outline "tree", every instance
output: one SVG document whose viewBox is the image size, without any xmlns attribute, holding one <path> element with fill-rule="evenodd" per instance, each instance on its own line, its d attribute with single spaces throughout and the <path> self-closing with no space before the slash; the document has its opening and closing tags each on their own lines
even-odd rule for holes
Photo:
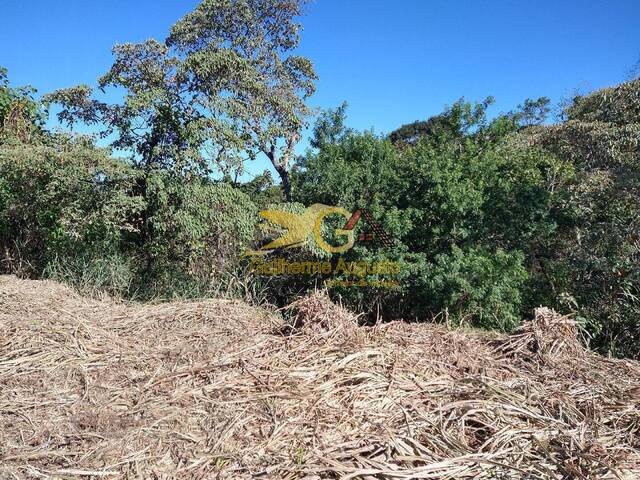
<svg viewBox="0 0 640 480">
<path fill-rule="evenodd" d="M 60 103 L 63 109 L 58 113 L 59 120 L 71 127 L 78 121 L 102 127 L 100 135 L 106 138 L 116 134 L 111 147 L 131 152 L 133 161 L 147 170 L 171 168 L 178 172 L 196 168 L 205 174 L 208 170 L 207 159 L 202 157 L 202 149 L 208 139 L 213 137 L 212 126 L 205 115 L 197 107 L 195 94 L 191 92 L 189 82 L 178 70 L 180 63 L 179 59 L 171 55 L 168 48 L 156 40 L 148 40 L 139 44 L 116 45 L 113 50 L 115 61 L 109 72 L 98 80 L 98 86 L 103 93 L 109 87 L 122 88 L 126 91 L 122 103 L 110 104 L 92 98 L 93 91 L 87 84 L 57 91 L 45 96 L 44 100 L 47 104 Z M 224 144 L 222 135 L 215 135 L 216 142 Z"/>
<path fill-rule="evenodd" d="M 536 100 L 534 100 L 527 98 L 522 105 L 518 105 L 516 111 L 510 113 L 510 115 L 516 123 L 523 127 L 543 124 L 551 111 L 550 104 L 550 99 L 546 97 L 541 97 Z"/>
<path fill-rule="evenodd" d="M 426 120 L 418 120 L 408 124 L 403 125 L 389 134 L 388 138 L 395 145 L 401 147 L 410 145 L 414 145 L 422 139 L 429 138 L 433 138 L 447 141 L 457 137 L 459 140 L 465 132 L 460 129 L 461 125 L 461 121 L 465 116 L 473 125 L 474 121 L 474 116 L 483 115 L 484 110 L 495 101 L 492 97 L 488 97 L 483 103 L 473 106 L 461 99 L 453 105 L 449 111 L 433 116 Z"/>
<path fill-rule="evenodd" d="M 204 0 L 197 8 L 174 25 L 165 43 L 151 40 L 138 44 L 117 45 L 114 49 L 115 61 L 111 69 L 98 83 L 101 90 L 111 87 L 123 88 L 126 93 L 122 103 L 110 104 L 93 99 L 93 92 L 87 85 L 56 91 L 47 97 L 48 103 L 62 103 L 61 121 L 71 124 L 78 120 L 103 126 L 102 136 L 117 135 L 112 147 L 133 151 L 135 161 L 149 167 L 170 168 L 179 173 L 193 170 L 207 175 L 214 166 L 227 175 L 233 169 L 241 169 L 244 161 L 263 153 L 268 157 L 281 179 L 285 196 L 290 197 L 289 171 L 294 149 L 310 111 L 304 102 L 314 91 L 315 74 L 310 60 L 290 53 L 298 46 L 300 26 L 294 20 L 301 12 L 302 0 Z"/>
<path fill-rule="evenodd" d="M 33 134 L 37 135 L 42 133 L 43 118 L 41 106 L 34 98 L 36 91 L 33 87 L 29 86 L 17 87 L 12 87 L 9 82 L 6 68 L 0 67 L 0 132 L 5 141 L 7 137 L 17 138 L 23 143 L 27 143 L 32 140 Z"/>
<path fill-rule="evenodd" d="M 186 16 L 173 27 L 167 44 L 176 48 L 183 59 L 185 70 L 195 88 L 201 92 L 201 102 L 205 108 L 215 111 L 233 124 L 235 133 L 252 159 L 260 151 L 268 157 L 281 179 L 285 196 L 290 200 L 291 192 L 289 171 L 295 146 L 300 138 L 305 119 L 311 112 L 304 102 L 315 90 L 314 81 L 317 77 L 308 58 L 290 54 L 298 46 L 300 26 L 294 20 L 301 12 L 302 0 L 205 0 L 191 13 Z"/>
<path fill-rule="evenodd" d="M 348 106 L 347 102 L 343 102 L 338 108 L 324 110 L 317 119 L 313 129 L 312 137 L 310 140 L 310 144 L 313 148 L 320 149 L 329 144 L 334 144 L 340 142 L 344 137 L 350 133 L 350 129 L 345 126 L 346 118 L 346 110 Z"/>
</svg>

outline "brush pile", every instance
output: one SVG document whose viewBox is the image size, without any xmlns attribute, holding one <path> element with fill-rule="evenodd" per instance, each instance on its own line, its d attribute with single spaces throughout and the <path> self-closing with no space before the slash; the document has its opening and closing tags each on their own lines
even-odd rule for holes
<svg viewBox="0 0 640 480">
<path fill-rule="evenodd" d="M 319 293 L 293 304 L 293 322 L 288 330 L 280 316 L 239 303 L 215 300 L 142 306 L 84 298 L 59 284 L 0 277 L 0 479 L 65 478 L 321 479 L 640 479 L 640 363 L 598 357 L 581 346 L 574 322 L 543 308 L 510 337 L 451 330 L 438 326 L 395 322 L 372 327 L 358 327 L 356 318 Z"/>
</svg>

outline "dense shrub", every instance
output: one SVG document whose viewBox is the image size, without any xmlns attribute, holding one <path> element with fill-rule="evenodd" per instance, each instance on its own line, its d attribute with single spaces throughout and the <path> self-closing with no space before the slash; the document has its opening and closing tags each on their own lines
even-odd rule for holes
<svg viewBox="0 0 640 480">
<path fill-rule="evenodd" d="M 69 258 L 101 256 L 105 258 L 120 252 L 120 239 L 123 234 L 134 234 L 137 228 L 134 222 L 144 205 L 143 199 L 131 194 L 136 178 L 135 172 L 127 166 L 81 140 L 57 138 L 55 146 L 14 144 L 0 145 L 0 240 L 3 250 L 2 267 L 5 272 L 15 272 L 27 275 L 40 275 L 50 262 L 59 262 Z"/>
<path fill-rule="evenodd" d="M 219 283 L 238 267 L 238 259 L 253 238 L 256 210 L 248 196 L 227 184 L 215 184 L 199 177 L 189 180 L 162 171 L 145 172 L 112 157 L 85 140 L 59 137 L 51 140 L 51 145 L 0 144 L 0 240 L 2 247 L 2 271 L 31 276 L 48 275 L 74 283 L 84 288 L 99 288 L 120 295 L 164 296 L 176 294 L 202 294 L 211 288 L 220 289 Z"/>
<path fill-rule="evenodd" d="M 337 142 L 323 145 L 317 152 L 308 154 L 295 177 L 295 196 L 304 203 L 319 202 L 341 206 L 351 211 L 366 207 L 396 242 L 391 250 L 370 244 L 359 244 L 344 256 L 351 260 L 377 260 L 384 258 L 402 262 L 402 272 L 396 277 L 401 286 L 388 289 L 370 288 L 334 290 L 353 305 L 366 311 L 424 319 L 448 310 L 452 319 L 478 325 L 508 329 L 521 318 L 526 282 L 536 274 L 528 271 L 532 242 L 553 233 L 555 224 L 548 214 L 553 202 L 555 183 L 571 169 L 551 155 L 534 148 L 514 149 L 505 141 L 518 127 L 507 117 L 500 117 L 490 123 L 484 115 L 489 102 L 474 105 L 461 101 L 439 116 L 436 128 L 428 129 L 429 135 L 396 148 L 388 139 L 370 134 L 347 134 Z"/>
<path fill-rule="evenodd" d="M 573 313 L 582 320 L 593 336 L 593 345 L 609 354 L 639 357 L 640 319 L 640 193 L 640 79 L 615 87 L 601 90 L 585 97 L 577 97 L 567 110 L 567 122 L 520 133 L 524 138 L 571 162 L 575 172 L 553 214 L 560 227 L 544 250 L 540 250 L 538 261 L 544 268 L 547 280 L 547 293 L 542 302 Z"/>
<path fill-rule="evenodd" d="M 240 267 L 240 257 L 253 241 L 258 211 L 247 195 L 227 184 L 215 184 L 206 179 L 196 177 L 187 181 L 166 172 L 157 172 L 146 178 L 146 220 L 144 241 L 138 249 L 143 260 L 141 286 L 149 295 L 158 294 L 202 295 L 213 289 L 219 291 L 220 283 L 228 280 L 226 276 Z"/>
<path fill-rule="evenodd" d="M 477 106 L 461 102 L 429 121 L 417 122 L 397 130 L 387 139 L 373 135 L 348 132 L 333 135 L 334 141 L 324 143 L 305 157 L 295 175 L 296 197 L 306 205 L 319 201 L 352 209 L 367 207 L 395 240 L 395 247 L 387 250 L 362 243 L 345 255 L 352 260 L 388 257 L 403 261 L 399 289 L 333 289 L 350 303 L 363 311 L 423 318 L 437 315 L 442 311 L 455 320 L 491 327 L 509 328 L 531 308 L 542 303 L 575 314 L 593 336 L 593 346 L 614 355 L 638 356 L 640 300 L 640 208 L 640 80 L 577 98 L 567 107 L 563 123 L 541 126 L 542 114 L 533 122 L 522 122 L 518 111 L 487 122 L 484 112 L 489 102 Z M 544 108 L 549 102 L 537 102 Z"/>
<path fill-rule="evenodd" d="M 522 317 L 521 307 L 523 286 L 528 276 L 523 263 L 524 254 L 517 250 L 509 252 L 499 249 L 493 252 L 480 248 L 473 248 L 466 251 L 454 245 L 450 254 L 439 254 L 424 276 L 419 280 L 424 294 L 431 296 L 433 304 L 438 306 L 457 323 L 473 322 L 475 325 L 509 330 L 518 325 Z"/>
</svg>

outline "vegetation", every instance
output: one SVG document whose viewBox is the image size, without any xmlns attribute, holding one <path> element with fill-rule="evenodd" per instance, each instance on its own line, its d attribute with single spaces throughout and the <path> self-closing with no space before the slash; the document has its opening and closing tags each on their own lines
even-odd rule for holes
<svg viewBox="0 0 640 480">
<path fill-rule="evenodd" d="M 325 145 L 304 159 L 304 168 L 296 178 L 298 182 L 296 193 L 302 203 L 318 202 L 343 206 L 349 210 L 364 208 L 370 209 L 396 243 L 393 251 L 374 245 L 359 245 L 350 255 L 366 258 L 390 254 L 403 263 L 401 287 L 379 296 L 376 292 L 358 291 L 358 302 L 371 311 L 371 301 L 388 316 L 422 318 L 444 311 L 453 321 L 506 329 L 512 328 L 521 317 L 532 252 L 531 244 L 553 233 L 554 225 L 548 214 L 555 199 L 553 190 L 558 174 L 569 167 L 548 153 L 532 148 L 514 149 L 504 141 L 519 127 L 511 118 L 503 117 L 488 122 L 485 112 L 492 99 L 483 103 L 474 105 L 461 100 L 430 123 L 434 128 L 421 138 L 397 148 L 391 139 L 370 134 L 348 133 L 339 141 Z"/>
<path fill-rule="evenodd" d="M 100 126 L 103 136 L 117 134 L 111 146 L 133 152 L 132 160 L 147 170 L 155 168 L 171 169 L 177 174 L 192 173 L 206 175 L 215 167 L 226 175 L 242 173 L 244 160 L 254 158 L 260 152 L 266 155 L 280 176 L 284 193 L 289 196 L 289 164 L 310 110 L 303 101 L 314 92 L 315 73 L 309 59 L 291 54 L 298 44 L 298 26 L 293 20 L 300 12 L 299 0 L 284 0 L 276 2 L 251 1 L 205 0 L 192 12 L 175 24 L 164 44 L 152 39 L 142 43 L 117 45 L 113 49 L 115 60 L 109 72 L 99 79 L 98 86 L 102 91 L 107 88 L 123 89 L 126 93 L 121 104 L 108 104 L 92 98 L 93 90 L 85 85 L 61 90 L 45 96 L 45 103 L 60 103 L 59 120 L 72 126 L 77 120 Z"/>
<path fill-rule="evenodd" d="M 329 257 L 310 239 L 307 248 L 276 253 L 289 259 L 369 262 L 392 259 L 402 266 L 395 286 L 330 287 L 330 294 L 370 317 L 434 320 L 510 331 L 537 305 L 547 305 L 574 316 L 592 336 L 592 345 L 609 354 L 640 358 L 640 269 L 640 79 L 572 99 L 558 124 L 549 124 L 550 99 L 526 100 L 511 113 L 490 116 L 491 97 L 478 104 L 461 99 L 436 116 L 402 126 L 387 136 L 347 129 L 347 104 L 318 115 L 308 152 L 296 159 L 293 152 L 312 111 L 305 101 L 314 92 L 316 75 L 309 59 L 295 55 L 301 1 L 206 0 L 172 27 L 164 43 L 156 40 L 115 46 L 113 67 L 97 81 L 100 90 L 117 89 L 125 93 L 118 104 L 99 100 L 91 87 L 82 85 L 53 92 L 37 100 L 33 89 L 11 87 L 4 69 L 0 70 L 0 232 L 3 271 L 30 277 L 53 276 L 84 288 L 134 298 L 260 293 L 274 303 L 283 303 L 324 283 L 326 275 L 255 278 L 241 255 L 279 233 L 258 220 L 258 210 L 275 207 L 301 214 L 312 204 L 339 206 L 351 212 L 364 208 L 392 239 L 393 246 L 361 241 L 342 256 Z M 47 107 L 59 105 L 59 121 L 71 127 L 80 122 L 93 126 L 110 148 L 97 148 L 95 138 L 46 131 L 43 124 Z M 238 182 L 246 162 L 261 154 L 269 159 L 281 181 L 277 183 L 267 171 L 246 184 Z M 357 275 L 342 272 L 335 278 L 380 281 L 384 274 Z M 359 222 L 355 233 L 368 233 L 373 226 Z"/>
<path fill-rule="evenodd" d="M 3 248 L 3 270 L 26 276 L 51 276 L 93 290 L 97 288 L 119 295 L 144 297 L 183 295 L 201 295 L 226 289 L 220 285 L 239 269 L 239 258 L 254 236 L 256 208 L 247 195 L 227 184 L 211 182 L 202 177 L 182 178 L 165 171 L 149 172 L 109 156 L 105 150 L 98 149 L 86 140 L 69 137 L 51 137 L 48 144 L 27 145 L 7 143 L 0 146 L 0 237 Z"/>
</svg>

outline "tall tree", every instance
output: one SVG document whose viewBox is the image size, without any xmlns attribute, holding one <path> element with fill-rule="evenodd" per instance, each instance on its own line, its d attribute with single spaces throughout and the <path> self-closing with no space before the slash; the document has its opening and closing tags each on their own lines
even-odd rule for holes
<svg viewBox="0 0 640 480">
<path fill-rule="evenodd" d="M 102 91 L 109 87 L 124 88 L 126 95 L 121 103 L 109 104 L 93 99 L 93 92 L 87 85 L 57 91 L 47 97 L 47 101 L 63 104 L 59 119 L 71 124 L 77 120 L 105 126 L 102 133 L 105 137 L 117 134 L 112 146 L 133 151 L 137 161 L 150 166 L 172 167 L 180 171 L 196 168 L 207 173 L 213 166 L 228 174 L 230 169 L 241 170 L 245 160 L 254 158 L 261 153 L 266 155 L 280 176 L 285 194 L 290 197 L 289 171 L 294 149 L 311 111 L 304 101 L 315 91 L 316 74 L 310 61 L 291 52 L 298 46 L 300 25 L 296 21 L 305 0 L 204 0 L 198 7 L 175 24 L 164 44 L 152 39 L 139 44 L 118 45 L 113 49 L 116 59 L 110 71 L 98 81 Z"/>
<path fill-rule="evenodd" d="M 123 89 L 125 93 L 120 103 L 108 103 L 92 98 L 94 91 L 87 84 L 57 91 L 45 96 L 45 103 L 60 103 L 63 109 L 57 114 L 60 121 L 72 127 L 77 121 L 101 126 L 100 136 L 112 139 L 111 147 L 131 152 L 134 161 L 147 169 L 160 168 L 172 168 L 178 171 L 200 167 L 206 171 L 208 159 L 202 156 L 202 148 L 207 138 L 212 136 L 205 114 L 197 109 L 194 93 L 190 92 L 186 78 L 179 73 L 180 60 L 171 54 L 166 46 L 155 40 L 148 40 L 142 43 L 117 45 L 113 49 L 115 60 L 110 70 L 98 80 L 98 86 L 102 92 L 111 87 Z"/>
</svg>

